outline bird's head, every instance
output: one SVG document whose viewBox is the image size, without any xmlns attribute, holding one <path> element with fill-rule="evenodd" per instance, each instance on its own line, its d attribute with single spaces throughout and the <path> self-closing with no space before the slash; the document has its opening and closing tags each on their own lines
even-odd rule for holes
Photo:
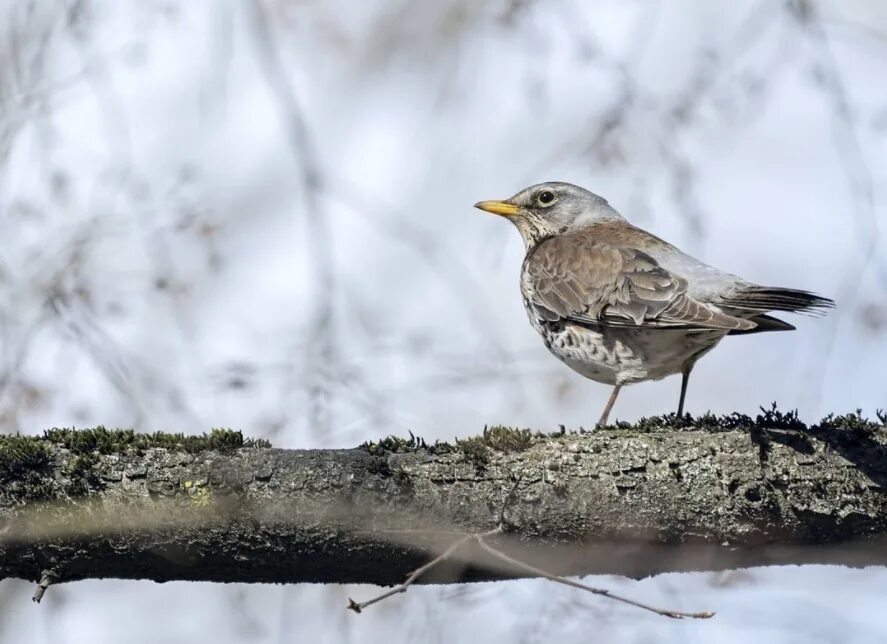
<svg viewBox="0 0 887 644">
<path fill-rule="evenodd" d="M 529 187 L 502 201 L 494 200 L 477 202 L 474 207 L 510 219 L 519 230 L 527 246 L 529 247 L 548 237 L 580 229 L 595 223 L 622 218 L 608 203 L 605 199 L 578 186 L 562 182 L 546 182 Z"/>
</svg>

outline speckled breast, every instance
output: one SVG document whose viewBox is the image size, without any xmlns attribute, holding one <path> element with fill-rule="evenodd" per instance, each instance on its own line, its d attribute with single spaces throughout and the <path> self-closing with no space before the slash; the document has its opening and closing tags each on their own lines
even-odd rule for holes
<svg viewBox="0 0 887 644">
<path fill-rule="evenodd" d="M 601 326 L 593 327 L 561 321 L 548 323 L 531 314 L 531 320 L 552 353 L 575 371 L 595 381 L 608 384 L 628 384 L 648 380 L 656 380 L 681 371 L 685 364 L 696 360 L 716 345 L 726 333 L 722 331 L 695 331 L 614 327 Z"/>
</svg>

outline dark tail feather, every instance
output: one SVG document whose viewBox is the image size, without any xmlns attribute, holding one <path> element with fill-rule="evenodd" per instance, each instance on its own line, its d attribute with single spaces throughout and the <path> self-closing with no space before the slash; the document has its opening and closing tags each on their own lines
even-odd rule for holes
<svg viewBox="0 0 887 644">
<path fill-rule="evenodd" d="M 794 326 L 777 318 L 765 314 L 761 314 L 748 319 L 757 325 L 755 328 L 747 330 L 734 330 L 729 332 L 728 335 L 737 335 L 773 331 L 783 331 L 796 330 Z"/>
<path fill-rule="evenodd" d="M 807 291 L 773 287 L 749 287 L 735 293 L 721 301 L 718 305 L 752 311 L 778 311 L 821 315 L 835 306 L 834 301 Z"/>
</svg>

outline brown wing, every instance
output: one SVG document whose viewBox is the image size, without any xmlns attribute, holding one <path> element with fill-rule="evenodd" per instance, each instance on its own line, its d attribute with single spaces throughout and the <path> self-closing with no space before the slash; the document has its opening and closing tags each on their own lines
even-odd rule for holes
<svg viewBox="0 0 887 644">
<path fill-rule="evenodd" d="M 714 307 L 695 300 L 687 294 L 687 280 L 666 271 L 650 256 L 639 249 L 597 241 L 587 234 L 578 233 L 551 238 L 533 249 L 525 261 L 522 286 L 525 294 L 541 316 L 551 321 L 566 319 L 578 322 L 619 326 L 639 326 L 660 328 L 715 329 L 733 330 L 754 328 L 755 323 L 726 314 Z"/>
</svg>

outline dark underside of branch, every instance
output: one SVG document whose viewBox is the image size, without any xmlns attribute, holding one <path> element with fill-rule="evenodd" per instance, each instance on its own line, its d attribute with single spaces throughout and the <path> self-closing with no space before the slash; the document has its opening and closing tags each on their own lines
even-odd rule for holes
<svg viewBox="0 0 887 644">
<path fill-rule="evenodd" d="M 48 584 L 90 578 L 209 580 L 231 582 L 365 582 L 383 585 L 398 584 L 410 573 L 465 535 L 496 532 L 485 541 L 528 565 L 518 570 L 475 543 L 428 572 L 419 582 L 485 580 L 526 575 L 530 565 L 554 574 L 613 573 L 638 577 L 666 571 L 709 570 L 781 563 L 887 564 L 887 433 L 882 425 L 850 414 L 808 428 L 792 416 L 769 411 L 756 419 L 740 416 L 692 420 L 669 418 L 587 432 L 546 435 L 498 427 L 477 438 L 427 446 L 423 441 L 392 439 L 347 450 L 285 450 L 244 442 L 239 432 L 217 431 L 200 438 L 103 430 L 52 430 L 43 437 L 0 436 L 0 577 L 18 577 Z"/>
</svg>

